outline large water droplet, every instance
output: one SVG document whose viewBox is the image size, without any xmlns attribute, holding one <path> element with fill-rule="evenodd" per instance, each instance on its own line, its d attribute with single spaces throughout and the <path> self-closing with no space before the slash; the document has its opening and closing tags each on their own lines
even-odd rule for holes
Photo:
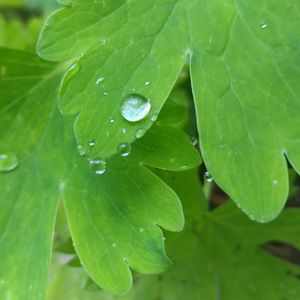
<svg viewBox="0 0 300 300">
<path fill-rule="evenodd" d="M 10 152 L 6 153 L 0 153 L 0 171 L 2 172 L 6 172 L 14 170 L 19 164 L 19 162 L 17 156 L 13 153 Z"/>
<path fill-rule="evenodd" d="M 140 139 L 141 138 L 145 135 L 146 131 L 147 130 L 140 128 L 142 129 L 138 129 L 136 132 L 136 139 Z"/>
<path fill-rule="evenodd" d="M 123 118 L 130 122 L 136 122 L 141 120 L 145 118 L 148 114 L 151 108 L 151 105 L 149 101 L 144 97 L 138 94 L 130 94 L 123 99 L 121 103 L 121 113 L 123 117 Z"/>
<path fill-rule="evenodd" d="M 105 173 L 106 169 L 106 162 L 104 160 L 98 159 L 94 159 L 90 161 L 90 167 L 94 173 L 98 174 L 96 175 L 101 175 Z"/>
<path fill-rule="evenodd" d="M 128 143 L 121 143 L 118 147 L 118 152 L 122 157 L 126 157 L 130 154 L 131 150 L 131 145 Z"/>
<path fill-rule="evenodd" d="M 213 178 L 209 172 L 205 172 L 204 176 L 204 180 L 207 182 L 209 182 L 209 183 L 213 181 Z"/>
</svg>

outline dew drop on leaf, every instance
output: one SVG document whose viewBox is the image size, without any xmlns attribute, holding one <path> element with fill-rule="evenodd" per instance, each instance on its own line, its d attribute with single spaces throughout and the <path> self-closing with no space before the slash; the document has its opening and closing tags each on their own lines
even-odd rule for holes
<svg viewBox="0 0 300 300">
<path fill-rule="evenodd" d="M 86 150 L 84 146 L 80 145 L 78 145 L 77 148 L 78 151 L 80 156 L 84 156 L 86 154 Z"/>
<path fill-rule="evenodd" d="M 138 129 L 136 132 L 136 139 L 140 139 L 141 138 L 145 135 L 146 131 L 147 130 L 140 128 L 142 129 Z"/>
<path fill-rule="evenodd" d="M 14 170 L 19 164 L 19 162 L 17 157 L 14 153 L 8 152 L 10 153 L 0 153 L 0 171 L 2 172 L 6 172 Z"/>
<path fill-rule="evenodd" d="M 204 180 L 207 182 L 209 182 L 209 183 L 213 181 L 213 178 L 209 172 L 205 172 L 204 176 Z"/>
<path fill-rule="evenodd" d="M 195 146 L 198 144 L 198 141 L 196 137 L 192 136 L 190 139 L 192 145 Z"/>
<path fill-rule="evenodd" d="M 266 22 L 262 22 L 264 23 L 261 23 L 260 27 L 262 28 L 260 29 L 265 29 L 269 26 L 268 25 Z"/>
<path fill-rule="evenodd" d="M 118 152 L 122 157 L 126 157 L 130 154 L 131 150 L 131 145 L 127 143 L 121 143 L 118 147 Z"/>
<path fill-rule="evenodd" d="M 155 113 L 151 116 L 150 120 L 153 122 L 157 121 L 158 117 L 158 115 L 159 114 Z"/>
<path fill-rule="evenodd" d="M 94 147 L 96 143 L 95 140 L 91 139 L 89 139 L 88 144 L 90 147 Z"/>
<path fill-rule="evenodd" d="M 104 77 L 99 77 L 96 81 L 96 83 L 97 85 L 104 81 Z"/>
<path fill-rule="evenodd" d="M 106 170 L 106 162 L 104 160 L 98 159 L 94 159 L 90 161 L 90 167 L 95 174 L 100 175 L 104 174 Z"/>
<path fill-rule="evenodd" d="M 115 120 L 112 118 L 110 118 L 109 121 L 109 123 L 113 124 L 114 122 L 115 124 Z"/>
<path fill-rule="evenodd" d="M 145 83 L 146 86 L 150 85 L 150 83 L 151 82 L 147 81 Z"/>
<path fill-rule="evenodd" d="M 148 114 L 151 108 L 151 105 L 149 101 L 144 97 L 138 94 L 130 94 L 123 99 L 121 103 L 121 113 L 124 119 L 125 119 L 130 122 L 136 122 L 144 119 Z"/>
</svg>

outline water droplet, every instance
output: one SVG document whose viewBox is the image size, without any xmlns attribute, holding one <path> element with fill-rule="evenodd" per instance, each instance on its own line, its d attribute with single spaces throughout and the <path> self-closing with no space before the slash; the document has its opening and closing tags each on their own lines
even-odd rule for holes
<svg viewBox="0 0 300 300">
<path fill-rule="evenodd" d="M 272 181 L 273 185 L 278 185 L 278 180 L 275 179 Z"/>
<path fill-rule="evenodd" d="M 90 161 L 90 167 L 94 173 L 98 174 L 96 175 L 101 175 L 105 173 L 106 169 L 106 162 L 104 160 L 98 159 L 94 159 Z"/>
<path fill-rule="evenodd" d="M 107 96 L 108 95 L 108 91 L 105 90 L 103 93 L 104 96 Z"/>
<path fill-rule="evenodd" d="M 61 94 L 65 94 L 64 93 L 71 79 L 80 71 L 80 67 L 79 63 L 75 62 L 77 63 L 72 64 L 65 75 L 63 81 L 60 91 Z"/>
<path fill-rule="evenodd" d="M 91 147 L 95 146 L 95 140 L 94 139 L 91 139 L 88 141 L 88 145 Z"/>
<path fill-rule="evenodd" d="M 268 23 L 264 22 L 262 24 L 261 22 L 261 26 L 260 24 L 261 29 L 266 29 L 268 27 Z"/>
<path fill-rule="evenodd" d="M 107 44 L 106 43 L 106 39 L 105 38 L 101 38 L 100 40 L 100 44 L 103 45 Z"/>
<path fill-rule="evenodd" d="M 254 221 L 255 219 L 254 215 L 250 214 L 248 215 L 250 220 Z"/>
<path fill-rule="evenodd" d="M 118 147 L 118 152 L 122 157 L 126 157 L 130 154 L 131 150 L 131 145 L 127 143 L 121 143 Z"/>
<path fill-rule="evenodd" d="M 19 162 L 17 157 L 14 153 L 8 152 L 10 153 L 0 153 L 0 171 L 2 172 L 6 172 L 14 170 L 19 164 Z"/>
<path fill-rule="evenodd" d="M 110 118 L 109 121 L 109 123 L 113 124 L 114 122 L 115 124 L 115 120 L 112 118 Z"/>
<path fill-rule="evenodd" d="M 86 154 L 86 150 L 85 147 L 81 146 L 83 145 L 78 145 L 77 148 L 78 151 L 80 156 L 84 156 Z"/>
<path fill-rule="evenodd" d="M 140 228 L 139 232 L 140 230 L 140 232 L 144 232 L 144 228 Z"/>
<path fill-rule="evenodd" d="M 146 131 L 147 130 L 140 128 L 142 129 L 138 129 L 136 132 L 136 139 L 140 139 L 141 138 L 145 135 Z"/>
<path fill-rule="evenodd" d="M 209 183 L 213 181 L 213 178 L 209 172 L 207 172 L 209 171 L 205 172 L 204 176 L 204 180 L 207 182 L 209 182 Z"/>
<path fill-rule="evenodd" d="M 97 79 L 96 83 L 97 85 L 104 81 L 104 77 L 101 77 Z"/>
<path fill-rule="evenodd" d="M 146 86 L 150 85 L 150 81 L 146 81 L 145 84 Z"/>
<path fill-rule="evenodd" d="M 195 146 L 198 144 L 198 141 L 196 137 L 192 136 L 190 139 L 192 145 Z"/>
<path fill-rule="evenodd" d="M 125 134 L 126 134 L 126 128 L 122 128 L 122 133 Z"/>
<path fill-rule="evenodd" d="M 123 99 L 121 103 L 121 113 L 123 117 L 123 118 L 130 122 L 136 122 L 141 120 L 145 118 L 148 114 L 151 108 L 151 105 L 149 101 L 144 97 L 138 94 L 130 94 Z"/>
<path fill-rule="evenodd" d="M 154 122 L 158 119 L 158 115 L 156 112 L 151 116 L 150 120 L 153 122 Z"/>
</svg>

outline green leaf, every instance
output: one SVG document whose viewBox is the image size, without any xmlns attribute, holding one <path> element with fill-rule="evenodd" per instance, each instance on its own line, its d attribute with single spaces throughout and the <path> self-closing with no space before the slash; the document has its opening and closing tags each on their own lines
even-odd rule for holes
<svg viewBox="0 0 300 300">
<path fill-rule="evenodd" d="M 221 298 L 225 300 L 240 299 L 246 300 L 255 299 L 269 299 L 280 300 L 285 298 L 290 299 L 299 299 L 300 293 L 299 280 L 297 276 L 300 270 L 298 266 L 265 252 L 261 245 L 267 242 L 274 241 L 287 243 L 293 245 L 299 249 L 300 245 L 299 209 L 286 209 L 278 219 L 268 224 L 258 224 L 250 221 L 230 202 L 211 212 L 205 212 L 204 208 L 200 206 L 199 199 L 204 203 L 203 195 L 199 189 L 197 172 L 189 171 L 189 173 L 163 174 L 163 177 L 180 196 L 183 203 L 186 219 L 186 226 L 183 232 L 176 234 L 168 234 L 166 241 L 167 250 L 174 262 L 174 266 L 164 274 L 154 277 L 137 276 L 136 283 L 131 292 L 125 299 L 133 300 L 142 299 L 148 300 L 159 299 L 165 300 L 172 299 L 217 299 Z"/>
<path fill-rule="evenodd" d="M 86 145 L 90 138 L 97 140 L 92 154 L 105 158 L 116 153 L 119 143 L 135 141 L 136 130 L 141 127 L 148 129 L 151 125 L 151 115 L 160 111 L 171 90 L 186 59 L 190 62 L 192 85 L 196 106 L 201 148 L 206 165 L 216 181 L 250 217 L 262 222 L 269 221 L 277 216 L 283 207 L 288 193 L 288 184 L 286 156 L 299 173 L 300 167 L 299 142 L 299 72 L 297 66 L 299 62 L 299 36 L 298 32 L 300 3 L 290 0 L 275 3 L 271 0 L 255 1 L 192 0 L 126 1 L 88 1 L 74 0 L 71 4 L 51 16 L 43 30 L 38 45 L 38 53 L 44 58 L 51 60 L 64 60 L 77 57 L 77 67 L 65 76 L 60 98 L 60 109 L 66 114 L 78 114 L 75 124 L 75 133 L 78 144 Z M 152 108 L 150 114 L 138 124 L 130 124 L 123 119 L 120 113 L 120 101 L 133 91 L 151 100 Z M 117 126 L 109 126 L 109 118 L 115 118 Z M 121 128 L 126 128 L 126 135 L 122 134 Z"/>
<path fill-rule="evenodd" d="M 138 159 L 138 144 L 147 139 L 147 135 L 132 146 L 132 155 L 123 158 L 118 154 L 105 162 L 106 173 L 99 175 L 95 174 L 95 168 L 90 168 L 91 159 L 89 151 L 85 156 L 80 156 L 73 140 L 71 126 L 73 119 L 63 120 L 56 109 L 56 95 L 64 66 L 45 62 L 27 53 L 0 48 L 0 88 L 1 110 L 0 114 L 1 160 L 9 153 L 13 153 L 18 160 L 18 165 L 9 172 L 0 172 L 1 193 L 0 226 L 0 276 L 1 280 L 0 289 L 1 298 L 15 300 L 34 300 L 43 298 L 51 250 L 51 243 L 58 199 L 63 198 L 75 248 L 83 264 L 90 275 L 101 287 L 116 293 L 124 293 L 131 287 L 130 268 L 143 273 L 159 273 L 171 264 L 166 255 L 160 226 L 168 230 L 178 231 L 182 229 L 184 221 L 180 202 L 176 194 L 160 179 L 146 168 Z M 179 142 L 182 150 L 192 156 L 183 161 L 180 151 L 173 150 L 174 161 L 165 165 L 161 162 L 161 166 L 181 171 L 183 163 L 188 169 L 197 166 L 200 161 L 199 155 L 186 136 L 178 130 L 158 126 L 152 132 L 153 143 L 165 154 L 170 144 L 176 146 Z M 170 131 L 183 140 L 183 144 L 167 135 L 163 140 L 155 137 Z M 161 167 L 151 153 L 142 156 L 146 164 L 155 160 L 156 167 Z M 31 272 L 33 264 L 36 272 Z"/>
</svg>

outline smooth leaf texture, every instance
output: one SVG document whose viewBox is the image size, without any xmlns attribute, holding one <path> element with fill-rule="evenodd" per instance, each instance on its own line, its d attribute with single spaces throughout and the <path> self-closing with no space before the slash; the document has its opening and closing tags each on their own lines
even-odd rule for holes
<svg viewBox="0 0 300 300">
<path fill-rule="evenodd" d="M 300 172 L 299 137 L 299 115 L 300 109 L 299 92 L 299 20 L 300 2 L 289 0 L 280 1 L 266 0 L 179 0 L 89 1 L 73 0 L 71 4 L 50 17 L 40 37 L 38 51 L 43 58 L 59 61 L 77 57 L 77 66 L 66 75 L 61 91 L 60 108 L 65 114 L 78 114 L 75 124 L 75 132 L 78 144 L 86 145 L 90 138 L 97 140 L 93 153 L 103 157 L 114 155 L 120 142 L 132 142 L 139 127 L 150 128 L 150 115 L 160 111 L 187 57 L 189 58 L 202 152 L 206 165 L 216 181 L 250 217 L 264 223 L 276 217 L 282 209 L 288 193 L 287 168 L 285 154 L 296 170 Z M 151 100 L 152 110 L 148 117 L 139 124 L 128 124 L 121 116 L 119 107 L 121 99 L 134 91 Z M 109 126 L 109 118 L 115 118 L 117 126 Z M 100 84 L 95 84 L 99 78 L 105 78 Z M 126 135 L 121 129 L 126 127 Z"/>
<path fill-rule="evenodd" d="M 64 67 L 42 61 L 30 54 L 11 50 L 0 49 L 0 69 L 3 70 L 0 80 L 1 106 L 0 130 L 1 136 L 1 154 L 12 152 L 19 158 L 19 166 L 11 172 L 0 172 L 1 195 L 0 224 L 0 294 L 2 299 L 27 300 L 43 299 L 51 250 L 51 246 L 57 203 L 63 197 L 74 244 L 82 263 L 92 277 L 101 287 L 116 293 L 125 293 L 131 287 L 131 275 L 129 267 L 143 273 L 158 273 L 170 265 L 170 261 L 165 254 L 161 230 L 158 226 L 177 231 L 182 229 L 184 221 L 180 202 L 176 194 L 160 179 L 141 164 L 153 165 L 152 160 L 159 168 L 158 161 L 152 156 L 143 156 L 144 163 L 137 160 L 137 156 L 133 155 L 126 158 L 116 155 L 106 162 L 107 171 L 101 177 L 90 170 L 88 158 L 79 156 L 72 134 L 71 126 L 73 119 L 63 121 L 56 108 L 57 91 Z M 173 156 L 174 160 L 161 167 L 168 169 L 181 170 L 183 162 L 187 168 L 196 167 L 200 162 L 199 155 L 186 136 L 176 128 L 173 134 L 183 139 L 180 150 L 191 155 L 185 163 L 176 147 L 178 141 L 168 137 L 170 143 L 161 143 L 159 139 L 155 143 L 162 153 L 167 153 L 166 148 L 173 146 L 174 150 L 170 152 Z M 157 127 L 157 131 L 171 130 Z M 132 146 L 132 153 L 138 153 Z M 147 135 L 136 144 L 147 138 Z"/>
<path fill-rule="evenodd" d="M 265 252 L 260 245 L 270 241 L 279 241 L 300 247 L 299 230 L 299 209 L 288 208 L 277 220 L 269 224 L 257 224 L 248 220 L 232 203 L 227 203 L 212 212 L 206 212 L 205 201 L 199 182 L 197 169 L 186 172 L 178 173 L 159 172 L 163 179 L 175 190 L 182 200 L 186 218 L 186 226 L 183 232 L 175 234 L 171 233 L 166 235 L 166 244 L 167 250 L 175 264 L 166 273 L 156 276 L 147 276 L 135 275 L 134 286 L 129 294 L 121 297 L 114 296 L 92 286 L 81 268 L 75 268 L 65 264 L 64 260 L 56 260 L 49 285 L 48 300 L 64 300 L 67 295 L 73 299 L 97 300 L 136 300 L 143 299 L 147 300 L 192 299 L 218 299 L 231 300 L 236 299 L 249 300 L 253 299 L 262 300 L 270 299 L 279 300 L 285 299 L 294 300 L 299 299 L 300 291 L 298 275 L 300 270 L 298 266 Z"/>
</svg>

